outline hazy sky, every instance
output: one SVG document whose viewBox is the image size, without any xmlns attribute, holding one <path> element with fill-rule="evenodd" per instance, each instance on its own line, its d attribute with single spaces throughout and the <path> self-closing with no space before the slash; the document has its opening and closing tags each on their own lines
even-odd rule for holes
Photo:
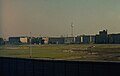
<svg viewBox="0 0 120 76">
<path fill-rule="evenodd" d="M 1 25 L 2 21 L 2 13 L 1 9 L 2 7 L 1 0 L 0 1 L 0 37 L 2 37 L 2 29 Z"/>
<path fill-rule="evenodd" d="M 98 33 L 99 30 L 108 29 L 109 33 L 119 33 L 120 31 L 120 0 L 0 0 L 2 5 L 1 7 L 0 5 L 0 11 L 2 11 L 2 13 L 0 12 L 1 19 L 0 24 L 2 27 L 3 37 L 14 36 L 22 36 L 26 35 L 29 36 L 29 32 L 32 32 L 32 35 L 39 36 L 39 35 L 46 36 L 50 36 L 70 35 L 71 31 L 70 25 L 72 21 L 74 24 L 74 31 L 75 35 L 86 34 L 94 34 Z"/>
</svg>

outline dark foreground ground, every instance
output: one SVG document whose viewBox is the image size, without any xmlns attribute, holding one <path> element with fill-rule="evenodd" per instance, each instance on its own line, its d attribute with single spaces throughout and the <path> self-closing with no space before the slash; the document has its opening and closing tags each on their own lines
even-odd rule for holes
<svg viewBox="0 0 120 76">
<path fill-rule="evenodd" d="M 118 61 L 84 61 L 80 60 L 82 61 L 70 60 L 56 60 L 52 59 L 54 60 L 44 59 L 36 59 L 22 58 L 6 57 L 0 57 L 0 76 L 120 76 L 120 62 Z"/>
</svg>

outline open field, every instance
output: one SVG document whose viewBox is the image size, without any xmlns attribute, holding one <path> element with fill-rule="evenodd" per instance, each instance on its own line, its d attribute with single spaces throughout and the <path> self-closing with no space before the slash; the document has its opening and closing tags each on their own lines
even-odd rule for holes
<svg viewBox="0 0 120 76">
<path fill-rule="evenodd" d="M 70 44 L 72 45 L 68 44 L 65 44 L 61 45 L 33 45 L 31 46 L 32 48 L 32 58 L 36 58 L 51 59 L 57 59 L 74 60 L 98 60 L 115 61 L 120 61 L 120 44 Z M 30 57 L 29 53 L 30 55 L 30 47 L 29 45 L 4 45 L 6 46 L 1 46 L 0 49 L 0 56 L 15 57 L 29 58 Z"/>
</svg>

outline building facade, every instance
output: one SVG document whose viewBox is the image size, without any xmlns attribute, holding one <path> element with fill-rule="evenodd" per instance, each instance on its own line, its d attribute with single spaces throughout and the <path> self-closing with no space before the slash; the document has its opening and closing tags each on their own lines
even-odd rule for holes
<svg viewBox="0 0 120 76">
<path fill-rule="evenodd" d="M 9 37 L 9 44 L 25 44 L 29 43 L 29 37 L 23 36 L 19 37 Z"/>
<path fill-rule="evenodd" d="M 9 43 L 12 44 L 20 44 L 21 42 L 20 41 L 20 37 L 9 37 Z"/>
<path fill-rule="evenodd" d="M 81 36 L 77 36 L 76 38 L 75 36 L 75 42 L 76 44 L 80 44 L 81 42 Z"/>
<path fill-rule="evenodd" d="M 64 44 L 64 38 L 62 37 L 52 37 L 48 38 L 48 44 Z"/>
<path fill-rule="evenodd" d="M 120 44 L 120 34 L 109 34 L 108 36 L 108 40 L 110 44 Z"/>
<path fill-rule="evenodd" d="M 4 42 L 3 38 L 0 38 L 0 45 L 3 45 L 4 43 Z"/>
<path fill-rule="evenodd" d="M 75 37 L 64 37 L 64 43 L 67 44 L 71 44 L 75 43 Z"/>
<path fill-rule="evenodd" d="M 100 31 L 98 35 L 96 35 L 95 42 L 97 44 L 108 44 L 108 37 L 107 30 L 102 30 L 104 31 Z"/>
<path fill-rule="evenodd" d="M 31 44 L 42 44 L 42 38 L 40 37 L 32 37 L 31 40 Z"/>
<path fill-rule="evenodd" d="M 88 44 L 95 43 L 95 35 L 81 35 L 76 37 L 75 38 L 75 43 L 78 44 Z"/>
</svg>

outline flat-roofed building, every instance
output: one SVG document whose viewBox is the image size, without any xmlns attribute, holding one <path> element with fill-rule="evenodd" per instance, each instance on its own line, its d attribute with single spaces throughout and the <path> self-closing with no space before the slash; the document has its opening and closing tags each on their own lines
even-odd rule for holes
<svg viewBox="0 0 120 76">
<path fill-rule="evenodd" d="M 31 40 L 31 44 L 42 44 L 42 37 L 32 37 Z"/>
<path fill-rule="evenodd" d="M 25 36 L 22 36 L 18 37 L 9 37 L 9 43 L 12 44 L 25 44 L 29 43 L 29 37 Z"/>
<path fill-rule="evenodd" d="M 94 44 L 95 42 L 95 35 L 90 35 L 90 43 Z"/>
<path fill-rule="evenodd" d="M 49 37 L 48 39 L 48 43 L 51 44 L 64 44 L 64 38 L 62 37 Z"/>
<path fill-rule="evenodd" d="M 17 44 L 22 43 L 20 41 L 20 37 L 9 37 L 9 43 L 12 44 Z"/>
<path fill-rule="evenodd" d="M 75 38 L 75 43 L 78 44 L 86 44 L 95 43 L 95 35 L 81 35 L 76 37 Z"/>
<path fill-rule="evenodd" d="M 4 43 L 4 42 L 3 38 L 0 38 L 0 45 L 3 45 Z"/>
<path fill-rule="evenodd" d="M 82 43 L 85 44 L 89 44 L 90 42 L 90 35 L 83 35 L 83 37 L 82 41 L 83 39 Z"/>
<path fill-rule="evenodd" d="M 108 35 L 109 41 L 109 43 L 112 44 L 120 44 L 120 34 L 110 34 Z"/>
<path fill-rule="evenodd" d="M 64 43 L 66 44 L 70 44 L 75 43 L 75 37 L 64 37 Z"/>
<path fill-rule="evenodd" d="M 80 44 L 81 42 L 81 36 L 77 36 L 76 38 L 75 36 L 75 42 L 76 44 Z"/>
</svg>

